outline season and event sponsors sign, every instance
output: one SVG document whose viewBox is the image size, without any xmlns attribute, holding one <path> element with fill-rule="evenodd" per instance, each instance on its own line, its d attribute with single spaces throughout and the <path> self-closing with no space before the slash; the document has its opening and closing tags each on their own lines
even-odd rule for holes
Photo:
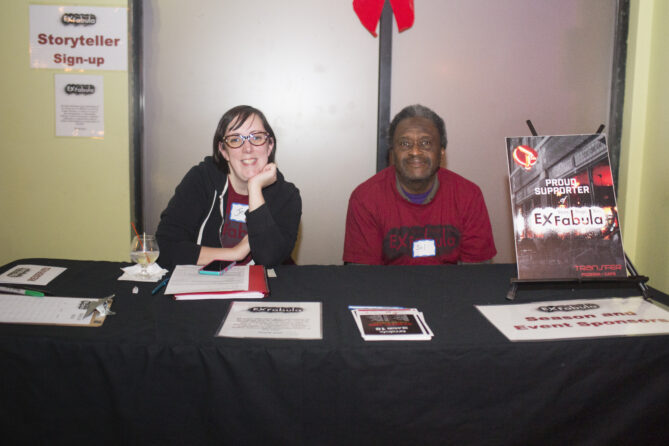
<svg viewBox="0 0 669 446">
<path fill-rule="evenodd" d="M 49 68 L 73 70 L 127 70 L 127 9 L 118 7 L 58 6 L 30 5 L 30 63 L 32 68 Z"/>
<path fill-rule="evenodd" d="M 487 319 L 511 341 L 529 341 L 600 337 L 669 334 L 669 311 L 647 301 L 640 297 L 631 297 L 627 298 L 617 298 L 541 302 L 522 304 L 475 306 Z"/>
</svg>

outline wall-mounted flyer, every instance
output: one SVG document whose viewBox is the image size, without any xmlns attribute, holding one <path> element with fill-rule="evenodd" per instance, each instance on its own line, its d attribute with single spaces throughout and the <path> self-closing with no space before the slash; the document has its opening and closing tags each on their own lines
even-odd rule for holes
<svg viewBox="0 0 669 446">
<path fill-rule="evenodd" d="M 128 53 L 127 8 L 115 7 L 67 6 L 30 5 L 30 67 L 35 68 L 46 68 L 71 70 L 127 70 Z"/>
<path fill-rule="evenodd" d="M 531 136 L 506 138 L 515 245 L 519 279 L 559 279 L 627 277 L 613 181 L 605 136 L 601 133 L 585 135 Z"/>
<path fill-rule="evenodd" d="M 85 137 L 104 138 L 104 105 L 103 76 L 93 75 L 81 75 L 55 74 L 56 136 Z"/>
</svg>

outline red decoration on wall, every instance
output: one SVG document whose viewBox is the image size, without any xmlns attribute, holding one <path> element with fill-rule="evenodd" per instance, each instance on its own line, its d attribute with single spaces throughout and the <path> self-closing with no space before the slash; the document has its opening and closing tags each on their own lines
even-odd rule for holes
<svg viewBox="0 0 669 446">
<path fill-rule="evenodd" d="M 363 25 L 373 36 L 377 37 L 376 29 L 382 13 L 385 0 L 353 0 L 353 7 L 360 20 Z M 413 0 L 390 0 L 391 5 L 400 32 L 404 31 L 412 26 L 414 21 L 414 4 Z"/>
</svg>

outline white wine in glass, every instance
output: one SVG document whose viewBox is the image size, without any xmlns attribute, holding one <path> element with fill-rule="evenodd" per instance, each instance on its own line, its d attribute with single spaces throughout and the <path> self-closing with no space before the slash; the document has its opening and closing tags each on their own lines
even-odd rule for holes
<svg viewBox="0 0 669 446">
<path fill-rule="evenodd" d="M 141 268 L 140 276 L 145 277 L 150 276 L 148 269 L 150 265 L 154 264 L 159 256 L 159 249 L 158 244 L 154 235 L 143 234 L 138 236 L 134 236 L 131 245 L 130 255 L 131 261 L 140 264 Z"/>
</svg>

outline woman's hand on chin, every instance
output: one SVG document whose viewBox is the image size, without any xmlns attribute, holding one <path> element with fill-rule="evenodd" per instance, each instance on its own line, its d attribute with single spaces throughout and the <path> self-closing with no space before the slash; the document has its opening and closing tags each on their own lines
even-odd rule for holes
<svg viewBox="0 0 669 446">
<path fill-rule="evenodd" d="M 264 204 L 265 202 L 262 189 L 276 182 L 277 178 L 277 168 L 275 163 L 269 163 L 257 174 L 248 180 L 249 212 L 252 212 Z"/>
<path fill-rule="evenodd" d="M 260 172 L 248 180 L 248 187 L 250 192 L 254 188 L 259 188 L 255 190 L 261 190 L 277 181 L 277 167 L 275 163 L 268 163 Z"/>
</svg>

